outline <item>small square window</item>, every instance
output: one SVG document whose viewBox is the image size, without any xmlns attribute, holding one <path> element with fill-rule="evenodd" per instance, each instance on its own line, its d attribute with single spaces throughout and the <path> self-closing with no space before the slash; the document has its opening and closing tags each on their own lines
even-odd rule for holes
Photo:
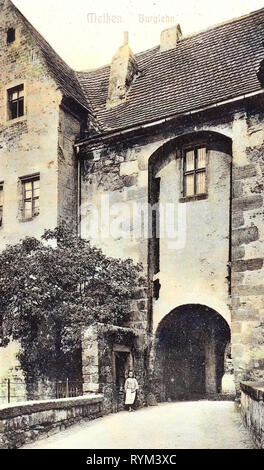
<svg viewBox="0 0 264 470">
<path fill-rule="evenodd" d="M 183 193 L 184 197 L 190 197 L 207 193 L 206 192 L 206 147 L 196 147 L 192 149 L 185 150 L 184 156 L 183 167 Z"/>
<path fill-rule="evenodd" d="M 9 44 L 15 41 L 16 33 L 15 34 L 15 29 L 13 28 L 9 28 L 7 32 L 7 44 Z"/>
<path fill-rule="evenodd" d="M 8 95 L 8 108 L 9 120 L 12 120 L 20 117 L 24 115 L 24 85 L 20 85 L 20 86 L 15 87 L 7 91 Z"/>
<path fill-rule="evenodd" d="M 39 202 L 40 180 L 40 176 L 35 176 L 26 179 L 22 179 L 22 216 L 23 220 L 29 220 L 39 215 Z"/>
<path fill-rule="evenodd" d="M 3 221 L 3 185 L 4 184 L 0 183 L 0 227 L 2 227 Z"/>
</svg>

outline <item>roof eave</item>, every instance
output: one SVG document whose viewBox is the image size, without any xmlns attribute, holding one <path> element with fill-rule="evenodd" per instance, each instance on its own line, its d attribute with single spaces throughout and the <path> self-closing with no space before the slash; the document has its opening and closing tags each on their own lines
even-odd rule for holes
<svg viewBox="0 0 264 470">
<path fill-rule="evenodd" d="M 95 137 L 91 137 L 75 144 L 76 148 L 81 146 L 100 142 L 105 141 L 112 138 L 124 135 L 140 130 L 156 126 L 173 120 L 180 117 L 188 116 L 209 110 L 229 104 L 250 98 L 255 96 L 264 94 L 264 89 L 263 89 L 245 94 L 219 102 L 203 107 L 187 111 L 182 113 L 178 113 L 162 118 L 158 120 L 154 120 L 147 123 L 143 123 L 123 129 L 121 128 L 113 130 L 103 133 L 99 134 Z"/>
</svg>

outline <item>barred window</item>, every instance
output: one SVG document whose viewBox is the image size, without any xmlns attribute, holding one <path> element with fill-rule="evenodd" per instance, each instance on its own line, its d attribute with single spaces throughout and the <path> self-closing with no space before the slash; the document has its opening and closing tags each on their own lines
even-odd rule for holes
<svg viewBox="0 0 264 470">
<path fill-rule="evenodd" d="M 39 202 L 40 180 L 40 176 L 35 176 L 26 179 L 22 179 L 22 192 L 23 196 L 22 203 L 22 215 L 24 220 L 31 219 L 39 214 Z"/>
<path fill-rule="evenodd" d="M 184 156 L 183 169 L 183 191 L 184 197 L 189 197 L 197 195 L 206 193 L 206 147 L 193 147 L 195 148 L 185 150 Z"/>
<path fill-rule="evenodd" d="M 9 118 L 10 120 L 15 119 L 24 115 L 24 86 L 22 83 L 22 85 L 12 88 L 7 91 L 8 95 L 8 104 Z"/>
<path fill-rule="evenodd" d="M 2 226 L 3 222 L 3 185 L 4 184 L 0 183 L 0 227 Z"/>
</svg>

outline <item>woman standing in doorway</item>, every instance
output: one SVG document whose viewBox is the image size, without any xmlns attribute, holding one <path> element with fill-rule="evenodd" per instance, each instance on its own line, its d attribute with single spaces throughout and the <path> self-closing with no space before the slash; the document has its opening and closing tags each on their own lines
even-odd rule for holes
<svg viewBox="0 0 264 470">
<path fill-rule="evenodd" d="M 134 406 L 138 388 L 139 390 L 139 386 L 137 381 L 132 370 L 129 370 L 128 377 L 125 382 L 125 401 L 126 409 L 128 409 L 128 411 L 135 411 Z"/>
</svg>

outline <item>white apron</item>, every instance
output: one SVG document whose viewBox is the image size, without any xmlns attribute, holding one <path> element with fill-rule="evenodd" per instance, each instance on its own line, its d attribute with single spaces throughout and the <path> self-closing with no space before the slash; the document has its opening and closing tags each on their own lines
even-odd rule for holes
<svg viewBox="0 0 264 470">
<path fill-rule="evenodd" d="M 134 403 L 136 396 L 136 392 L 138 389 L 139 388 L 137 380 L 134 378 L 127 378 L 125 384 L 125 404 L 127 405 L 131 405 Z"/>
</svg>

